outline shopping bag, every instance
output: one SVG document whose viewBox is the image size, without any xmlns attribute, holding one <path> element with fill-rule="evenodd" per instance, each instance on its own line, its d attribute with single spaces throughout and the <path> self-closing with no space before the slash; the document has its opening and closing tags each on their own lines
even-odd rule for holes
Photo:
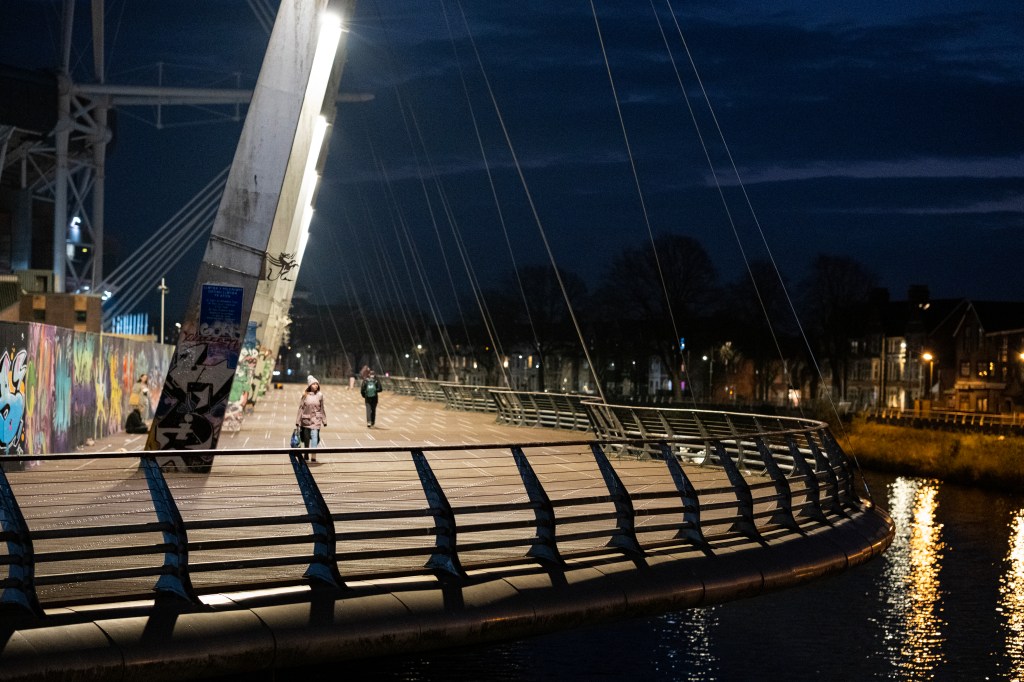
<svg viewBox="0 0 1024 682">
<path fill-rule="evenodd" d="M 294 429 L 292 434 L 290 443 L 292 448 L 298 447 L 300 443 L 300 432 L 298 428 Z"/>
</svg>

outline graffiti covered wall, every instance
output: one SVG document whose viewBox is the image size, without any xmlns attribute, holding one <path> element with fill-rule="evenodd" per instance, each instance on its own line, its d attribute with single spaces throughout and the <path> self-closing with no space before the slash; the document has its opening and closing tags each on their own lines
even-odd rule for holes
<svg viewBox="0 0 1024 682">
<path fill-rule="evenodd" d="M 70 452 L 89 438 L 100 438 L 122 430 L 128 409 L 128 401 L 134 381 L 143 373 L 150 375 L 150 414 L 158 399 L 173 349 L 168 346 L 32 323 L 0 323 L 0 418 L 0 454 Z"/>
</svg>

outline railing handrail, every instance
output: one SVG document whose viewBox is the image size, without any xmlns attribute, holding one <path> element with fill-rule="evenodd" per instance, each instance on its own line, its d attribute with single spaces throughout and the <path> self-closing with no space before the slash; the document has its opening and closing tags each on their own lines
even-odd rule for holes
<svg viewBox="0 0 1024 682">
<path fill-rule="evenodd" d="M 795 517 L 822 518 L 857 504 L 847 460 L 821 422 L 808 421 L 800 428 L 737 435 L 644 439 L 549 441 L 514 444 L 348 447 L 321 448 L 316 452 L 328 469 L 311 470 L 298 451 L 288 448 L 206 451 L 228 466 L 209 477 L 229 483 L 191 488 L 195 475 L 168 478 L 158 464 L 172 461 L 173 453 L 73 453 L 5 458 L 5 462 L 41 461 L 44 466 L 0 475 L 0 522 L 7 552 L 0 552 L 0 598 L 33 611 L 86 599 L 68 590 L 47 591 L 50 585 L 105 586 L 105 599 L 144 597 L 139 581 L 156 576 L 154 591 L 196 603 L 201 592 L 253 589 L 269 579 L 266 574 L 251 584 L 253 570 L 286 572 L 276 582 L 342 584 L 347 580 L 415 573 L 416 566 L 357 569 L 355 563 L 426 557 L 426 568 L 461 578 L 465 566 L 497 560 L 561 562 L 563 557 L 607 543 L 633 554 L 677 536 L 697 544 L 738 533 L 755 539 L 765 527 L 795 527 Z M 115 501 L 82 503 L 82 518 L 44 518 L 53 501 L 37 490 L 46 483 L 63 500 L 85 469 L 45 466 L 88 459 L 103 463 L 137 458 L 143 475 L 128 474 L 123 467 L 96 470 L 118 477 Z M 588 485 L 564 490 L 536 473 L 569 456 L 590 476 Z M 613 466 L 606 453 L 653 452 L 668 468 L 624 460 Z M 421 488 L 411 499 L 405 492 L 392 503 L 372 489 L 382 481 Z M 471 477 L 478 487 L 517 481 L 503 499 L 475 499 Z M 668 504 L 635 512 L 629 500 L 634 477 L 643 475 L 639 499 L 661 499 Z M 194 518 L 197 500 L 242 514 L 226 518 Z M 683 470 L 695 462 L 722 473 L 694 484 Z M 149 505 L 120 524 L 122 498 Z M 194 588 L 193 578 L 232 575 L 245 568 L 242 576 Z M 369 487 L 363 509 L 349 509 L 360 486 Z M 354 548 L 347 545 L 377 537 L 388 541 Z M 522 529 L 523 533 L 509 538 L 485 534 Z M 67 561 L 94 562 L 88 567 L 60 567 Z M 699 509 L 715 511 L 715 518 L 701 522 Z M 430 519 L 432 526 L 408 526 L 417 518 Z M 106 529 L 112 524 L 122 530 L 115 541 Z M 203 556 L 207 552 L 243 551 L 239 554 Z M 288 567 L 305 565 L 305 573 L 288 573 Z M 271 513 L 252 515 L 247 509 L 269 509 Z M 661 489 L 651 488 L 650 475 L 660 481 Z M 422 539 L 421 544 L 402 544 L 401 539 Z M 179 492 L 189 505 L 179 509 Z M 458 453 L 473 450 L 475 459 Z"/>
<path fill-rule="evenodd" d="M 974 427 L 1006 426 L 1011 427 L 1019 427 L 1024 426 L 1024 413 L 994 413 L 959 411 L 932 407 L 926 410 L 919 410 L 903 408 L 883 408 L 879 407 L 867 410 L 863 413 L 870 419 L 925 422 L 932 424 L 951 424 L 955 426 Z"/>
</svg>

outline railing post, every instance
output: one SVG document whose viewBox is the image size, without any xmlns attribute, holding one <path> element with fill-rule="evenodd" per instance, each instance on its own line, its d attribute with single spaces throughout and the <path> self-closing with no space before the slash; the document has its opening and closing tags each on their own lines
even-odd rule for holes
<svg viewBox="0 0 1024 682">
<path fill-rule="evenodd" d="M 536 522 L 536 534 L 537 540 L 526 554 L 541 561 L 560 566 L 564 564 L 557 547 L 556 532 L 556 520 L 553 507 L 540 481 L 520 446 L 512 446 L 512 452 L 517 468 L 522 479 L 528 496 L 533 506 Z"/>
<path fill-rule="evenodd" d="M 822 442 L 824 443 L 828 459 L 834 465 L 838 466 L 843 475 L 840 483 L 851 502 L 856 501 L 857 497 L 854 491 L 854 475 L 849 458 L 843 451 L 837 440 L 828 428 L 824 428 L 820 430 Z"/>
<path fill-rule="evenodd" d="M 417 449 L 410 452 L 435 523 L 435 551 L 427 561 L 426 567 L 463 579 L 465 574 L 457 554 L 457 528 L 453 510 L 422 451 Z"/>
<path fill-rule="evenodd" d="M 4 586 L 0 593 L 0 607 L 11 605 L 37 616 L 44 615 L 35 590 L 35 563 L 30 531 L 3 470 L 0 464 L 0 540 L 5 540 L 10 561 L 8 565 L 7 579 L 0 582 Z"/>
<path fill-rule="evenodd" d="M 337 566 L 336 551 L 336 530 L 327 505 L 302 455 L 298 452 L 291 451 L 289 457 L 307 512 L 311 518 L 311 523 L 314 536 L 313 559 L 303 575 L 304 578 L 315 580 L 335 588 L 342 587 L 344 583 Z"/>
<path fill-rule="evenodd" d="M 829 462 L 823 454 L 814 439 L 813 433 L 809 431 L 805 433 L 805 437 L 811 450 L 815 465 L 817 469 L 825 472 L 830 492 L 830 502 L 829 507 L 835 512 L 841 514 L 843 513 L 842 505 L 840 499 L 839 483 L 836 475 Z"/>
<path fill-rule="evenodd" d="M 642 555 L 643 551 L 639 544 L 635 532 L 635 515 L 631 500 L 625 487 L 620 480 L 599 444 L 591 442 L 591 448 L 616 510 L 616 525 L 617 531 L 612 537 L 608 544 L 621 549 L 628 554 Z"/>
<path fill-rule="evenodd" d="M 799 475 L 806 481 L 806 495 L 808 503 L 807 515 L 811 518 L 820 522 L 828 522 L 821 508 L 820 499 L 820 490 L 818 478 L 807 462 L 795 439 L 792 435 L 787 435 L 786 439 L 789 450 L 794 462 L 794 467 Z"/>
<path fill-rule="evenodd" d="M 753 540 L 760 541 L 761 537 L 756 527 L 753 517 L 753 499 L 749 486 L 738 470 L 736 464 L 732 461 L 721 440 L 714 440 L 714 447 L 719 460 L 724 469 L 736 495 L 738 505 L 737 509 L 739 517 L 732 526 L 733 530 Z"/>
<path fill-rule="evenodd" d="M 683 504 L 683 520 L 685 527 L 680 529 L 676 537 L 680 539 L 685 539 L 699 547 L 705 548 L 708 544 L 703 535 L 700 519 L 700 511 L 698 493 L 684 472 L 672 450 L 667 443 L 660 443 L 659 446 L 661 455 L 666 464 Z"/>
<path fill-rule="evenodd" d="M 163 573 L 153 588 L 159 595 L 175 596 L 194 605 L 202 604 L 193 588 L 190 577 L 188 563 L 188 538 L 182 517 L 157 461 L 154 456 L 141 456 L 140 464 L 145 476 L 158 521 L 162 526 L 163 541 L 169 547 L 164 556 Z"/>
<path fill-rule="evenodd" d="M 737 450 L 737 459 L 736 464 L 738 468 L 746 468 L 746 456 L 739 431 L 728 414 L 723 414 L 724 418 L 729 430 L 735 441 Z"/>
<path fill-rule="evenodd" d="M 794 531 L 800 531 L 799 525 L 794 518 L 792 508 L 792 494 L 790 486 L 763 437 L 759 435 L 755 437 L 755 442 L 768 474 L 772 480 L 775 487 L 777 497 L 779 498 L 777 511 L 770 518 L 770 522 Z"/>
<path fill-rule="evenodd" d="M 713 440 L 708 429 L 695 411 L 692 415 L 695 425 L 704 443 L 705 453 L 704 460 L 699 464 L 703 465 L 710 459 L 712 452 L 711 442 Z"/>
</svg>

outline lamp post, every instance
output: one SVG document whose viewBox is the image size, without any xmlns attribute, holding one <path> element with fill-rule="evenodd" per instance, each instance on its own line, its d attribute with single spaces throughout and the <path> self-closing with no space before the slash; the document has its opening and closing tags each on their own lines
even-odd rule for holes
<svg viewBox="0 0 1024 682">
<path fill-rule="evenodd" d="M 713 354 L 711 355 L 706 355 L 702 356 L 702 359 L 708 362 L 709 375 L 708 392 L 707 390 L 709 404 L 713 398 Z"/>
<path fill-rule="evenodd" d="M 165 310 L 165 301 L 166 295 L 169 290 L 165 283 L 165 278 L 161 277 L 161 284 L 157 287 L 161 294 L 160 325 L 160 343 L 165 343 L 164 332 Z"/>
<path fill-rule="evenodd" d="M 931 352 L 926 351 L 922 354 L 921 358 L 929 363 L 929 372 L 928 393 L 930 398 L 933 382 L 933 378 L 934 356 Z"/>
</svg>

